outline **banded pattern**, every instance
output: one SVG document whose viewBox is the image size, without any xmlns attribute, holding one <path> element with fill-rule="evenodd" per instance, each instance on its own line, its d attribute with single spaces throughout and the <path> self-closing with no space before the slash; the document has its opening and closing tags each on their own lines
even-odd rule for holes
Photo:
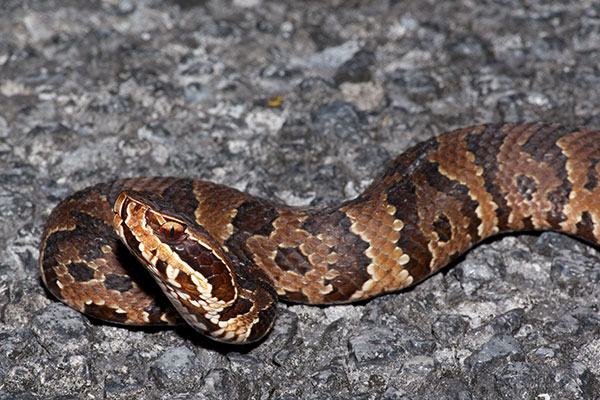
<svg viewBox="0 0 600 400">
<path fill-rule="evenodd" d="M 572 129 L 554 124 L 524 123 L 476 126 L 457 130 L 418 144 L 395 159 L 359 197 L 331 208 L 307 208 L 289 207 L 210 182 L 176 178 L 132 178 L 96 185 L 68 197 L 54 209 L 47 221 L 40 251 L 40 266 L 44 283 L 57 298 L 81 312 L 109 321 L 127 324 L 174 324 L 183 319 L 199 331 L 221 341 L 242 342 L 257 340 L 269 331 L 275 314 L 276 297 L 289 301 L 316 304 L 346 303 L 405 288 L 431 275 L 483 239 L 501 232 L 550 229 L 570 234 L 595 244 L 600 243 L 600 132 L 584 128 Z M 139 273 L 145 266 L 150 275 Z M 167 295 L 167 302 L 158 287 Z"/>
</svg>

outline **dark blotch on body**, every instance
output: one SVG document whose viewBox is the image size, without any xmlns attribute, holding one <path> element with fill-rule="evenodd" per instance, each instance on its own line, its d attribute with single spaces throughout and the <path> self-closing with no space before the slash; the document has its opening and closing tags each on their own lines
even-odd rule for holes
<svg viewBox="0 0 600 400">
<path fill-rule="evenodd" d="M 433 226 L 439 237 L 439 240 L 443 242 L 448 242 L 452 237 L 452 229 L 450 223 L 448 219 L 445 215 L 440 215 L 437 219 L 433 224 Z"/>
<path fill-rule="evenodd" d="M 594 160 L 593 164 L 589 166 L 587 177 L 587 181 L 585 185 L 583 187 L 591 192 L 593 191 L 597 188 L 598 184 L 598 177 L 596 171 L 596 166 L 600 160 Z"/>
<path fill-rule="evenodd" d="M 66 266 L 70 273 L 77 282 L 85 282 L 93 279 L 94 275 L 94 270 L 85 264 L 83 263 L 73 263 L 71 264 L 67 264 Z"/>
<path fill-rule="evenodd" d="M 100 319 L 112 322 L 123 323 L 128 319 L 127 313 L 120 313 L 116 312 L 116 310 L 105 305 L 99 306 L 101 305 L 91 304 L 86 304 L 84 308 L 84 313 L 95 317 Z"/>
<path fill-rule="evenodd" d="M 590 214 L 587 210 L 582 213 L 581 221 L 576 225 L 577 229 L 576 235 L 581 237 L 593 243 L 595 242 L 595 238 L 593 230 L 594 226 L 594 223 Z"/>
<path fill-rule="evenodd" d="M 517 177 L 517 190 L 525 199 L 529 201 L 533 199 L 533 195 L 537 190 L 537 185 L 534 179 L 525 175 L 521 175 Z"/>
<path fill-rule="evenodd" d="M 294 271 L 299 273 L 303 275 L 314 267 L 312 265 L 308 260 L 297 248 L 286 248 L 278 247 L 276 256 L 275 261 L 280 268 L 284 271 Z"/>
<path fill-rule="evenodd" d="M 126 292 L 132 289 L 132 284 L 131 279 L 127 276 L 112 274 L 107 274 L 105 277 L 105 285 L 107 289 L 112 290 L 116 290 L 120 292 Z"/>
</svg>

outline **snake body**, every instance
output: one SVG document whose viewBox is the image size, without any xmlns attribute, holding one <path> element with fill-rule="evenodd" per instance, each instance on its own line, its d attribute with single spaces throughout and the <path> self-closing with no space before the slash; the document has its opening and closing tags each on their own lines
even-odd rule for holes
<svg viewBox="0 0 600 400">
<path fill-rule="evenodd" d="M 66 198 L 51 213 L 45 226 L 40 253 L 40 267 L 44 283 L 55 297 L 79 311 L 106 321 L 135 325 L 180 323 L 182 319 L 199 331 L 219 341 L 239 343 L 256 341 L 266 334 L 273 324 L 277 299 L 312 304 L 349 303 L 405 288 L 430 276 L 480 241 L 497 233 L 528 230 L 553 230 L 573 235 L 593 244 L 600 244 L 600 131 L 540 123 L 475 126 L 457 130 L 418 144 L 396 158 L 360 196 L 334 207 L 292 207 L 256 197 L 225 186 L 193 179 L 161 177 L 124 179 L 92 186 Z"/>
</svg>

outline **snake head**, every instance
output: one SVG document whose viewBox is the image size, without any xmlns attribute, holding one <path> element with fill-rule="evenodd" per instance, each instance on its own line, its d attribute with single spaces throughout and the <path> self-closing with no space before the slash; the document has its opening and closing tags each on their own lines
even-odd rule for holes
<svg viewBox="0 0 600 400">
<path fill-rule="evenodd" d="M 146 268 L 187 323 L 200 332 L 218 341 L 238 343 L 246 343 L 258 340 L 267 333 L 272 325 L 274 317 L 275 300 L 256 302 L 245 288 L 240 288 L 240 284 L 262 287 L 239 276 L 235 270 L 246 267 L 227 252 L 208 233 L 204 228 L 185 216 L 172 211 L 163 198 L 153 193 L 133 191 L 123 191 L 114 203 L 114 228 L 121 240 Z"/>
</svg>

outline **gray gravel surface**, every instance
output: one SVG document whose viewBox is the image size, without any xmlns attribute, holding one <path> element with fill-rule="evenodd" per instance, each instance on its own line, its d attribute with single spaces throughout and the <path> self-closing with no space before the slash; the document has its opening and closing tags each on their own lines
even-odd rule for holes
<svg viewBox="0 0 600 400">
<path fill-rule="evenodd" d="M 595 1 L 492 0 L 476 1 L 276 1 L 256 0 L 210 1 L 140 1 L 4 0 L 0 8 L 0 399 L 166 399 L 600 399 L 599 252 L 590 246 L 559 234 L 507 236 L 481 245 L 452 266 L 413 289 L 354 305 L 326 307 L 281 304 L 275 328 L 265 341 L 250 347 L 223 346 L 199 337 L 189 328 L 170 330 L 124 328 L 93 321 L 55 301 L 42 287 L 37 269 L 38 246 L 44 220 L 54 205 L 67 194 L 99 181 L 136 175 L 178 175 L 207 179 L 293 204 L 332 204 L 357 195 L 392 157 L 416 142 L 453 128 L 483 122 L 542 120 L 600 128 L 600 8 Z"/>
</svg>

